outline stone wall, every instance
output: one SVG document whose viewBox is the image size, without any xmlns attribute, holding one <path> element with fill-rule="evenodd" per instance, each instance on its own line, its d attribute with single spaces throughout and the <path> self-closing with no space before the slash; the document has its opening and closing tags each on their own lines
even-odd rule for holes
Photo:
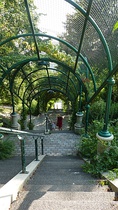
<svg viewBox="0 0 118 210">
<path fill-rule="evenodd" d="M 43 133 L 44 138 L 43 143 L 44 154 L 47 155 L 76 155 L 77 153 L 77 145 L 79 142 L 79 136 L 73 133 L 51 133 L 53 134 L 45 135 Z M 25 142 L 25 152 L 26 156 L 30 156 L 35 155 L 35 138 L 27 136 L 24 136 Z M 19 155 L 21 154 L 20 145 L 20 141 L 17 136 L 12 136 L 12 135 L 8 138 L 11 140 L 15 142 L 15 155 Z M 39 137 L 38 142 L 38 152 L 40 156 L 42 151 L 41 146 L 41 140 Z"/>
</svg>

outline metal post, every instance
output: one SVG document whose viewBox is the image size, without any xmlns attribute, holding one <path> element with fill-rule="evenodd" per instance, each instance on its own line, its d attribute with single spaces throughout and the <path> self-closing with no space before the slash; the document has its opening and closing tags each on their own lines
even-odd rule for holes
<svg viewBox="0 0 118 210">
<path fill-rule="evenodd" d="M 35 156 L 37 162 L 38 160 L 38 144 L 37 139 L 39 138 L 36 138 L 35 141 Z"/>
<path fill-rule="evenodd" d="M 106 105 L 105 117 L 104 121 L 104 125 L 103 129 L 99 132 L 98 131 L 97 137 L 101 139 L 101 138 L 106 139 L 104 138 L 111 140 L 113 140 L 114 137 L 113 134 L 112 134 L 107 130 L 108 126 L 108 124 L 110 109 L 111 98 L 112 92 L 112 87 L 115 82 L 116 81 L 112 78 L 111 78 L 107 81 L 108 83 L 108 91 Z"/>
<path fill-rule="evenodd" d="M 21 149 L 21 156 L 22 168 L 22 172 L 20 173 L 27 173 L 26 170 L 25 157 L 25 143 L 23 137 L 22 138 L 19 134 L 18 137 L 20 141 Z"/>
<path fill-rule="evenodd" d="M 79 112 L 81 112 L 81 108 L 82 100 L 81 101 L 82 93 L 82 85 L 80 85 L 80 90 L 79 103 Z"/>
<path fill-rule="evenodd" d="M 85 137 L 89 137 L 88 134 L 88 123 L 89 115 L 89 111 L 90 105 L 88 103 L 86 106 L 86 112 L 85 125 Z"/>
<path fill-rule="evenodd" d="M 25 158 L 25 148 L 24 139 L 19 140 L 21 141 L 21 154 L 22 168 L 22 173 L 26 173 L 26 169 Z"/>
<path fill-rule="evenodd" d="M 44 152 L 44 148 L 43 141 L 44 137 L 42 136 L 40 137 L 41 141 L 41 153 L 43 156 Z"/>
<path fill-rule="evenodd" d="M 46 132 L 48 132 L 48 121 L 47 112 L 46 115 Z"/>
</svg>

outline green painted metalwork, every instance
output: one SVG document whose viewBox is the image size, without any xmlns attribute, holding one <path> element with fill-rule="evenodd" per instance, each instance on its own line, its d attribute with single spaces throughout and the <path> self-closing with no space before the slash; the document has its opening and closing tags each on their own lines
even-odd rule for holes
<svg viewBox="0 0 118 210">
<path fill-rule="evenodd" d="M 27 88 L 26 88 L 24 93 L 23 98 L 21 98 L 23 105 L 23 110 L 26 103 L 29 108 L 31 112 L 31 106 L 29 106 L 26 96 L 26 91 L 29 91 L 30 103 L 31 104 L 33 99 L 43 91 L 50 90 L 55 90 L 63 94 L 67 96 L 70 101 L 75 101 L 80 94 L 79 101 L 79 108 L 81 111 L 81 98 L 82 90 L 85 94 L 86 106 L 86 119 L 85 132 L 87 136 L 89 105 L 92 102 L 102 89 L 103 87 L 108 86 L 108 92 L 107 96 L 106 109 L 104 121 L 104 125 L 103 130 L 98 133 L 100 135 L 104 137 L 108 137 L 112 135 L 107 131 L 109 116 L 111 98 L 112 90 L 112 85 L 114 84 L 114 80 L 112 78 L 113 74 L 118 70 L 118 66 L 113 70 L 111 55 L 108 45 L 104 36 L 102 32 L 95 21 L 90 15 L 91 6 L 92 4 L 92 0 L 88 1 L 88 8 L 86 12 L 79 4 L 74 1 L 70 0 L 64 0 L 67 2 L 79 11 L 85 18 L 85 20 L 83 24 L 83 28 L 78 49 L 77 49 L 64 40 L 45 34 L 36 34 L 34 30 L 33 25 L 27 0 L 24 0 L 26 10 L 31 28 L 31 34 L 23 34 L 11 37 L 7 39 L 0 43 L 0 46 L 9 42 L 12 40 L 17 39 L 21 37 L 25 37 L 29 36 L 33 37 L 37 54 L 37 58 L 29 58 L 13 64 L 10 68 L 4 67 L 0 64 L 1 71 L 0 85 L 2 85 L 2 82 L 6 76 L 9 76 L 10 87 L 10 91 L 12 100 L 13 112 L 15 112 L 14 95 L 18 96 L 20 99 L 20 89 L 24 81 L 27 80 L 28 84 Z M 88 62 L 84 56 L 80 53 L 83 42 L 87 24 L 89 22 L 96 31 L 100 39 L 105 51 L 107 57 L 109 73 L 106 79 L 98 89 L 96 87 L 96 83 L 94 75 L 90 66 Z M 41 59 L 39 53 L 37 38 L 37 36 L 47 37 L 58 41 L 62 43 L 72 50 L 76 53 L 76 60 L 74 66 L 74 70 L 67 65 L 60 61 L 54 60 L 55 59 L 45 58 Z M 57 68 L 56 72 L 57 71 L 61 73 L 66 76 L 66 81 L 59 79 L 59 85 L 54 81 L 59 77 L 52 77 L 49 73 L 49 69 L 46 65 L 47 77 L 39 78 L 49 80 L 36 87 L 33 87 L 34 81 L 29 81 L 28 76 L 22 68 L 31 61 L 36 62 L 41 61 L 45 61 L 44 62 L 48 61 L 53 62 L 59 65 L 64 68 L 62 71 Z M 82 61 L 88 69 L 91 75 L 92 80 L 93 84 L 94 93 L 90 99 L 88 97 L 88 92 L 86 87 L 83 82 L 79 73 L 79 69 L 77 69 L 77 64 L 80 57 Z M 21 83 L 19 87 L 17 93 L 14 89 L 14 85 L 15 79 L 17 75 L 20 71 L 22 71 L 24 78 Z M 74 76 L 74 78 L 78 80 L 78 87 L 75 87 L 73 78 L 71 80 L 71 72 Z M 32 89 L 30 92 L 29 88 L 32 84 Z M 30 75 L 34 75 L 32 74 L 37 71 L 32 71 Z M 11 80 L 10 75 L 13 75 Z M 38 89 L 40 85 L 41 90 Z"/>
<path fill-rule="evenodd" d="M 26 171 L 26 167 L 25 154 L 25 145 L 24 138 L 20 137 L 19 140 L 20 138 L 21 150 L 21 154 L 22 168 L 22 173 L 28 173 Z"/>
<path fill-rule="evenodd" d="M 72 101 L 72 97 L 74 101 L 74 97 L 75 98 L 79 95 L 74 96 L 73 91 L 72 93 L 70 88 L 70 91 L 67 92 L 65 88 L 63 87 L 63 86 L 67 83 L 61 80 L 58 81 L 60 82 L 58 85 L 56 81 L 54 84 L 54 82 L 51 84 L 56 86 L 57 87 L 53 87 L 51 90 L 54 90 L 54 88 L 58 87 L 62 88 L 60 89 L 62 93 L 63 91 L 63 95 L 65 93 L 65 95 L 70 96 L 70 97 Z M 48 83 L 45 82 L 44 84 L 40 85 L 40 84 L 33 88 L 33 90 L 31 90 L 29 94 L 28 99 L 32 99 L 34 97 L 31 97 L 32 92 L 34 96 L 34 91 L 37 90 L 39 91 L 39 86 L 42 90 L 42 87 L 46 86 L 44 87 L 48 86 Z M 23 96 L 23 97 L 25 101 L 25 95 L 27 92 L 27 90 L 26 90 Z M 49 91 L 50 89 L 50 87 L 48 88 L 43 88 L 44 91 L 48 89 Z M 65 91 L 63 90 L 65 89 Z"/>
<path fill-rule="evenodd" d="M 20 69 L 18 69 L 16 70 L 15 74 L 14 74 L 15 76 L 13 76 L 13 80 L 14 80 L 16 75 Z M 80 81 L 80 79 L 77 74 L 77 79 Z M 29 62 L 26 62 L 26 59 L 25 62 L 23 62 L 23 64 L 25 63 L 25 64 Z M 63 66 L 65 67 L 65 66 L 67 67 L 66 65 L 63 65 L 61 64 Z M 73 73 L 73 71 L 71 70 L 71 73 Z M 63 73 L 63 71 L 60 71 L 61 73 Z M 51 60 L 53 62 L 54 60 L 51 59 Z M 58 63 L 60 64 L 61 63 L 56 61 Z M 13 85 L 13 81 L 11 83 Z M 50 59 L 48 59 L 48 62 Z M 17 95 L 17 94 L 15 93 Z M 34 59 L 33 59 L 34 60 Z M 47 60 L 47 59 L 46 60 Z M 28 60 L 29 61 L 29 60 Z M 18 65 L 19 66 L 19 65 Z M 23 66 L 23 65 L 22 65 Z M 70 70 L 70 69 L 69 69 Z M 59 71 L 59 70 L 58 70 Z M 66 74 L 65 75 L 66 75 Z M 31 85 L 31 84 L 30 84 Z M 25 102 L 24 103 L 25 103 Z"/>
<path fill-rule="evenodd" d="M 12 74 L 11 86 L 13 86 L 15 77 L 20 70 L 21 69 L 16 69 L 16 71 L 15 71 L 13 76 Z M 33 72 L 30 73 L 30 74 L 26 76 L 26 73 L 25 76 L 24 81 L 26 78 L 29 83 L 29 86 L 27 87 L 31 87 L 32 83 L 28 81 L 28 76 L 32 74 Z M 74 84 L 74 80 L 73 82 L 70 78 L 69 81 L 70 79 L 73 84 L 75 88 L 76 93 L 77 91 L 77 89 Z M 62 72 L 64 71 L 58 70 L 60 72 L 66 76 L 66 73 Z M 17 95 L 18 97 L 18 94 L 14 92 L 16 96 Z M 73 91 L 71 90 L 70 90 L 71 92 Z M 22 100 L 20 97 L 19 98 Z M 37 71 L 37 70 L 36 69 L 36 71 Z M 56 69 L 56 71 L 57 71 L 57 70 Z M 24 74 L 24 71 L 23 72 Z M 73 73 L 73 72 L 72 71 L 72 73 Z M 13 90 L 13 87 L 12 88 Z M 27 88 L 27 90 L 28 90 L 28 89 Z M 73 96 L 74 96 L 74 95 L 73 94 Z M 76 97 L 77 97 L 77 96 L 76 95 Z M 24 101 L 24 103 L 25 103 L 25 102 Z"/>
<path fill-rule="evenodd" d="M 111 79 L 107 80 L 108 86 L 108 91 L 106 105 L 106 110 L 105 114 L 104 123 L 103 130 L 98 133 L 100 135 L 104 137 L 110 137 L 112 134 L 107 130 L 109 118 L 110 106 L 112 91 L 112 87 L 115 83 L 114 79 L 110 78 Z"/>
<path fill-rule="evenodd" d="M 82 103 L 82 86 L 80 84 L 80 88 L 79 101 L 79 112 L 82 112 L 81 108 L 83 107 L 81 107 Z"/>
<path fill-rule="evenodd" d="M 9 68 L 8 67 L 8 71 L 7 69 L 3 74 L 2 78 L 0 78 L 0 85 L 1 85 L 3 80 L 4 80 L 6 76 L 10 74 L 10 72 L 14 69 L 19 68 L 19 65 L 21 69 L 22 67 L 23 66 L 31 61 L 31 59 L 26 59 L 24 60 L 19 62 L 13 65 Z M 33 61 L 37 61 L 37 58 L 32 58 Z"/>
<path fill-rule="evenodd" d="M 88 19 L 93 26 L 96 30 L 99 35 L 100 39 L 103 44 L 104 48 L 105 49 L 108 61 L 109 70 L 110 72 L 113 68 L 112 64 L 112 60 L 109 48 L 107 43 L 104 37 L 102 32 L 99 27 L 90 15 L 88 18 Z M 64 0 L 69 3 L 77 9 L 86 17 L 86 12 L 81 6 L 74 2 L 70 0 Z"/>
<path fill-rule="evenodd" d="M 38 140 L 37 142 L 38 138 L 36 138 L 35 141 L 35 156 L 37 162 L 38 160 Z"/>
<path fill-rule="evenodd" d="M 69 79 L 73 85 L 75 89 L 76 94 L 78 91 L 78 87 L 75 86 L 75 81 L 73 81 L 70 77 Z M 50 70 L 57 71 L 61 73 L 66 76 L 68 75 L 64 72 L 58 69 L 59 70 L 52 68 L 47 68 Z M 35 70 L 31 72 L 28 74 L 27 75 L 27 79 L 28 77 L 33 76 L 33 74 L 39 71 L 40 70 L 38 69 L 36 70 Z M 32 82 L 29 83 L 29 86 L 27 86 L 27 88 L 32 85 L 34 82 L 38 80 L 43 79 L 43 76 L 42 78 L 38 78 Z M 26 78 L 24 78 L 18 88 L 18 95 L 21 87 L 21 86 L 25 80 Z M 44 69 L 39 69 L 41 70 L 42 70 Z M 45 76 L 45 78 L 46 78 L 46 77 Z M 56 77 L 55 76 L 55 78 L 56 78 Z M 28 82 L 29 82 L 29 81 L 28 80 Z M 79 82 L 79 81 L 78 80 L 78 82 Z"/>
<path fill-rule="evenodd" d="M 46 64 L 46 68 L 48 80 L 50 89 L 51 89 L 51 85 L 49 72 L 47 65 Z"/>
<path fill-rule="evenodd" d="M 33 87 L 33 82 L 34 83 L 37 81 L 44 80 L 47 78 L 45 77 L 41 77 L 43 78 L 38 78 L 31 82 L 27 87 L 24 93 L 25 95 L 31 86 Z M 73 94 L 73 96 L 76 95 L 76 98 L 78 96 L 79 92 L 78 93 L 79 89 L 77 92 L 77 90 L 73 82 L 72 81 L 73 87 L 74 85 L 75 90 Z M 59 81 L 61 85 L 64 84 L 65 84 L 66 87 L 66 82 L 65 82 L 62 80 L 58 78 L 58 82 Z M 36 88 L 37 90 L 37 87 L 44 86 L 49 83 L 44 82 L 46 83 L 41 84 L 43 83 L 39 84 L 39 86 L 36 86 Z M 50 76 L 50 79 L 53 78 L 53 80 L 56 80 L 57 78 L 53 76 L 54 77 Z M 58 85 L 57 82 L 53 82 L 52 85 Z M 32 87 L 32 93 L 34 90 Z M 48 89 L 54 89 L 52 88 L 54 87 L 50 88 Z M 61 88 L 63 87 L 62 85 Z M 70 90 L 71 92 L 71 89 Z"/>
<path fill-rule="evenodd" d="M 8 69 L 9 70 L 4 72 L 6 73 L 4 73 L 2 78 L 0 78 L 0 84 L 1 84 L 3 79 L 8 75 L 9 75 L 9 74 L 13 69 L 17 69 L 17 67 L 21 66 L 22 67 L 31 61 L 38 61 L 38 59 L 36 58 L 31 58 L 29 59 L 28 59 L 21 61 L 16 64 L 15 64 Z M 72 68 L 71 68 L 65 64 L 59 61 L 49 58 L 43 58 L 40 60 L 45 61 L 43 60 L 53 62 L 58 64 L 65 68 L 66 69 L 67 69 L 73 73 L 73 72 Z M 86 89 L 86 88 L 81 79 L 77 74 L 75 74 L 76 76 L 82 84 L 84 92 Z"/>
<path fill-rule="evenodd" d="M 84 23 L 82 33 L 80 40 L 79 46 L 76 59 L 74 69 L 74 73 L 76 71 L 78 60 L 82 45 L 84 37 L 85 32 L 88 19 L 90 11 L 92 5 L 92 1 L 94 0 L 90 0 L 88 6 L 86 14 Z"/>
<path fill-rule="evenodd" d="M 32 32 L 32 34 L 34 41 L 35 45 L 38 58 L 40 61 L 39 51 L 37 41 L 35 35 L 34 29 L 31 17 L 29 9 L 29 6 L 27 0 L 24 0 L 25 5 L 28 17 L 31 28 Z"/>
<path fill-rule="evenodd" d="M 118 63 L 110 73 L 109 71 L 109 73 L 105 80 L 102 84 L 98 89 L 94 95 L 93 93 L 93 95 L 89 100 L 88 98 L 88 103 L 91 103 L 96 97 L 100 92 L 107 84 L 109 79 L 118 71 Z"/>
<path fill-rule="evenodd" d="M 88 137 L 88 127 L 89 117 L 89 113 L 90 105 L 88 103 L 86 106 L 86 114 L 85 127 L 85 137 Z"/>
<path fill-rule="evenodd" d="M 72 106 L 73 108 L 74 105 L 74 101 L 76 101 L 71 99 L 73 98 L 70 98 L 69 94 L 68 96 L 63 92 L 62 91 L 55 88 L 56 89 L 53 89 L 54 92 L 58 92 L 61 93 L 67 97 L 70 102 L 71 100 Z M 41 93 L 49 90 L 50 89 L 47 88 L 43 89 L 35 94 L 32 99 L 30 103 L 30 108 L 31 106 L 33 99 L 38 98 L 36 97 L 40 96 Z"/>
<path fill-rule="evenodd" d="M 41 36 L 51 38 L 58 41 L 62 43 L 71 49 L 76 53 L 77 53 L 77 49 L 67 42 L 66 41 L 56 37 L 49 35 L 40 33 L 36 34 L 38 33 L 35 33 L 35 36 Z M 80 57 L 87 67 L 91 75 L 93 82 L 94 87 L 94 91 L 96 91 L 96 87 L 95 78 L 91 68 L 85 57 L 80 53 L 79 57 L 80 55 Z M 23 37 L 32 36 L 32 34 L 22 34 L 15 36 L 11 37 L 0 43 L 0 46 L 2 46 L 2 45 L 7 43 L 8 42 L 13 40 L 16 39 Z"/>
</svg>

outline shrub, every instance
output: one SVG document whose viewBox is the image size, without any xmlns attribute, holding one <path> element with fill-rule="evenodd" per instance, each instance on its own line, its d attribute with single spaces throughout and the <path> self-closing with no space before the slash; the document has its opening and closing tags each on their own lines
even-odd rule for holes
<svg viewBox="0 0 118 210">
<path fill-rule="evenodd" d="M 6 159 L 12 157 L 14 150 L 14 143 L 12 141 L 6 140 L 2 140 L 4 141 L 0 141 L 0 159 Z"/>
<path fill-rule="evenodd" d="M 81 142 L 80 140 L 79 150 L 83 157 L 84 156 L 86 158 L 92 159 L 90 158 L 93 157 L 95 154 L 96 156 L 97 150 L 97 142 L 96 138 L 92 139 L 91 137 L 87 138 L 86 137 L 82 137 Z"/>
<path fill-rule="evenodd" d="M 90 124 L 93 120 L 100 120 L 104 117 L 105 109 L 105 103 L 101 98 L 99 101 L 93 102 L 95 103 L 91 105 L 89 113 L 89 120 Z"/>
<path fill-rule="evenodd" d="M 27 125 L 29 129 L 29 130 L 33 130 L 34 126 L 34 124 L 33 123 L 29 121 Z"/>
<path fill-rule="evenodd" d="M 113 103 L 111 104 L 110 115 L 110 120 L 115 120 L 115 118 L 118 122 L 118 103 Z"/>
<path fill-rule="evenodd" d="M 89 132 L 90 137 L 88 138 L 82 137 L 81 142 L 79 147 L 79 151 L 82 155 L 84 157 L 89 159 L 89 163 L 85 163 L 83 166 L 84 171 L 88 173 L 90 173 L 96 176 L 100 175 L 103 172 L 110 170 L 114 170 L 114 168 L 118 168 L 118 139 L 117 135 L 114 135 L 114 140 L 112 140 L 111 144 L 109 147 L 108 142 L 104 142 L 104 150 L 99 154 L 97 154 L 97 142 L 99 141 L 96 137 L 96 133 L 100 130 L 101 130 L 100 128 L 102 125 L 103 124 L 98 121 L 93 121 L 93 125 L 92 123 L 89 127 L 90 133 Z M 112 126 L 112 128 L 109 128 L 110 131 L 111 129 L 114 134 L 116 128 Z M 103 140 L 102 143 L 103 145 Z"/>
</svg>

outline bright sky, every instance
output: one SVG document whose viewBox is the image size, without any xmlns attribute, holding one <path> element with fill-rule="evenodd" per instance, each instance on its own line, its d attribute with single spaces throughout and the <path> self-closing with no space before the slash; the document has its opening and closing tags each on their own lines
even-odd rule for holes
<svg viewBox="0 0 118 210">
<path fill-rule="evenodd" d="M 57 35 L 64 31 L 63 22 L 67 21 L 66 20 L 66 14 L 69 13 L 69 14 L 72 13 L 72 6 L 68 3 L 63 0 L 34 0 L 35 5 L 38 7 L 38 12 L 41 13 L 46 14 L 41 16 L 43 17 L 40 17 L 39 29 L 46 32 L 50 32 L 49 34 L 53 35 Z"/>
</svg>

